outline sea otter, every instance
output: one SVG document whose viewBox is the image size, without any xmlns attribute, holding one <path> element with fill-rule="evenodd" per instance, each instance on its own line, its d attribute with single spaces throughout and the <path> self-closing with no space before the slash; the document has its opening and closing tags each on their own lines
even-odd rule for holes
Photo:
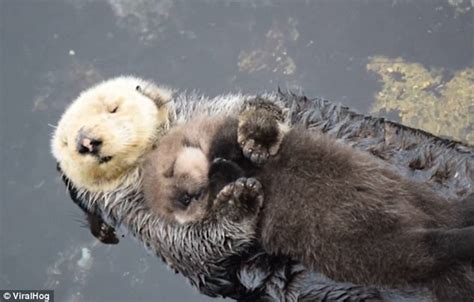
<svg viewBox="0 0 474 302">
<path fill-rule="evenodd" d="M 94 156 L 74 149 L 58 148 L 54 153 L 59 169 L 74 202 L 100 222 L 106 224 L 106 238 L 114 227 L 122 227 L 185 276 L 203 293 L 210 296 L 226 296 L 242 301 L 363 301 L 376 300 L 397 301 L 401 299 L 428 301 L 431 295 L 422 288 L 413 288 L 406 292 L 381 288 L 334 282 L 316 272 L 312 272 L 290 258 L 266 254 L 258 245 L 232 246 L 222 252 L 220 259 L 208 261 L 207 256 L 220 248 L 218 242 L 228 240 L 221 230 L 227 230 L 229 225 L 219 221 L 183 226 L 170 224 L 153 214 L 143 202 L 141 189 L 142 157 L 136 157 L 138 164 L 128 174 L 134 181 L 118 182 L 111 188 L 100 174 L 90 174 L 88 180 L 106 184 L 103 189 L 94 188 L 70 178 L 73 174 L 61 170 L 62 163 L 68 163 L 76 170 L 88 169 L 81 160 L 73 160 L 77 156 Z M 309 99 L 301 95 L 280 92 L 265 94 L 265 98 L 281 102 L 289 111 L 288 120 L 291 125 L 296 124 L 330 133 L 347 143 L 374 154 L 390 163 L 404 174 L 423 182 L 428 182 L 439 192 L 451 198 L 465 196 L 473 191 L 469 160 L 473 153 L 472 149 L 464 144 L 443 139 L 378 118 L 370 118 L 324 100 Z M 237 94 L 221 95 L 211 99 L 195 93 L 177 92 L 173 94 L 174 111 L 169 116 L 171 126 L 201 114 L 218 114 L 236 111 L 253 96 Z M 124 95 L 134 96 L 138 93 L 152 102 L 161 90 L 148 81 L 133 77 L 120 77 L 99 84 L 87 91 L 92 100 L 101 96 L 116 96 L 122 90 Z M 64 115 L 70 121 L 59 124 L 53 135 L 53 144 L 60 144 L 63 137 L 58 134 L 66 132 L 73 137 L 78 135 L 78 129 L 68 125 L 89 124 L 89 117 L 101 104 L 81 97 L 74 101 L 80 104 L 84 114 Z M 108 131 L 106 138 L 117 137 L 120 127 L 106 127 Z M 135 136 L 122 136 L 124 142 L 131 140 Z M 119 159 L 123 154 L 115 153 L 115 160 Z M 141 106 L 142 102 L 130 102 L 136 106 Z M 95 165 L 103 165 L 98 160 Z M 164 125 L 169 122 L 164 118 Z"/>
<path fill-rule="evenodd" d="M 161 134 L 167 130 L 173 120 L 174 111 L 171 102 L 172 91 L 165 87 L 158 87 L 154 83 L 134 77 L 129 76 L 112 79 L 90 88 L 82 93 L 67 109 L 61 118 L 51 141 L 52 152 L 58 163 L 58 170 L 62 171 L 64 180 L 70 185 L 70 193 L 73 198 L 88 193 L 92 194 L 109 191 L 119 187 L 126 187 L 136 182 L 139 176 L 136 172 L 136 168 L 140 163 L 145 155 L 153 148 Z M 96 206 L 92 204 L 77 203 L 86 214 L 91 233 L 102 242 L 110 244 L 118 243 L 114 228 L 106 223 L 102 218 Z"/>
<path fill-rule="evenodd" d="M 252 246 L 245 235 L 250 231 L 240 225 L 218 221 L 208 221 L 183 228 L 172 225 L 152 214 L 143 203 L 142 188 L 142 172 L 144 157 L 156 146 L 160 138 L 170 125 L 188 119 L 194 113 L 212 113 L 237 110 L 248 98 L 241 95 L 229 95 L 206 101 L 206 105 L 198 106 L 203 99 L 192 94 L 186 95 L 191 102 L 182 102 L 183 95 L 178 95 L 173 99 L 178 101 L 174 108 L 170 90 L 138 78 L 126 76 L 105 81 L 85 91 L 72 103 L 61 117 L 52 138 L 52 150 L 62 177 L 74 202 L 87 213 L 92 233 L 100 240 L 107 243 L 116 243 L 115 228 L 120 227 L 131 233 L 165 261 L 171 267 L 182 274 L 203 293 L 212 296 L 226 296 L 241 300 L 262 297 L 292 297 L 345 296 L 357 301 L 380 296 L 379 289 L 348 284 L 337 284 L 305 269 L 299 264 L 287 258 L 266 256 L 259 247 Z M 290 291 L 280 289 L 276 284 L 266 289 L 267 285 L 274 284 L 275 278 L 269 276 L 263 284 L 257 286 L 262 270 L 267 270 L 270 275 L 279 270 L 288 270 Z M 223 245 L 230 237 L 222 230 L 232 230 L 231 244 Z M 242 266 L 235 266 L 239 259 L 252 258 Z M 249 268 L 256 264 L 262 269 Z M 269 97 L 278 101 L 275 95 Z"/>
<path fill-rule="evenodd" d="M 324 135 L 316 136 L 301 129 L 294 129 L 285 134 L 274 117 L 273 111 L 268 113 L 271 103 L 265 108 L 244 112 L 239 119 L 230 117 L 198 118 L 175 128 L 162 138 L 159 147 L 148 156 L 145 166 L 144 183 L 145 200 L 157 214 L 183 225 L 216 217 L 223 220 L 227 219 L 254 227 L 247 237 L 257 240 L 268 253 L 285 255 L 300 261 L 309 268 L 319 271 L 338 281 L 387 286 L 404 286 L 417 283 L 430 287 L 440 301 L 471 301 L 474 294 L 474 275 L 467 272 L 474 257 L 474 224 L 468 224 L 474 217 L 474 204 L 452 205 L 424 185 L 407 180 L 383 165 L 371 156 L 339 143 Z"/>
</svg>

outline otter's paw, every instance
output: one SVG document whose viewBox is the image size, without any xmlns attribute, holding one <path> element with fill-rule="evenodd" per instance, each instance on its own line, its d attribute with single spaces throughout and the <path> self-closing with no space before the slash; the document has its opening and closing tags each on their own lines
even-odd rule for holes
<svg viewBox="0 0 474 302">
<path fill-rule="evenodd" d="M 118 244 L 119 240 L 116 235 L 115 229 L 104 221 L 99 216 L 91 214 L 87 214 L 87 220 L 91 234 L 101 242 L 105 244 Z"/>
<path fill-rule="evenodd" d="M 254 178 L 240 178 L 233 183 L 226 185 L 217 195 L 214 205 L 219 208 L 220 214 L 235 221 L 239 221 L 244 218 L 248 217 L 257 216 L 263 203 L 263 189 L 261 183 Z"/>
<path fill-rule="evenodd" d="M 276 155 L 278 151 L 284 136 L 283 117 L 282 111 L 278 106 L 267 101 L 256 101 L 249 103 L 243 112 L 239 115 L 238 136 L 238 143 L 241 145 L 244 156 L 249 159 L 254 163 L 258 165 L 262 164 L 271 156 Z"/>
</svg>

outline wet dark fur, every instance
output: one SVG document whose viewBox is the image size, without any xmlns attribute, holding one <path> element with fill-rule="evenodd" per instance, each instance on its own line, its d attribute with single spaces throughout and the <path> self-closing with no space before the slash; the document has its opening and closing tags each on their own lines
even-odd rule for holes
<svg viewBox="0 0 474 302">
<path fill-rule="evenodd" d="M 81 200 L 78 195 L 77 189 L 71 184 L 67 177 L 63 173 L 62 178 L 63 182 L 66 184 L 69 194 L 72 200 L 77 204 L 84 214 L 87 225 L 89 228 L 90 232 L 96 239 L 105 244 L 118 244 L 119 240 L 116 234 L 115 228 L 106 223 L 103 219 L 99 210 L 97 209 L 89 210 L 82 204 Z M 58 164 L 56 168 L 58 172 L 62 172 Z"/>
<path fill-rule="evenodd" d="M 437 291 L 441 299 L 449 297 L 458 301 L 469 301 L 474 295 L 474 284 L 458 265 L 474 259 L 474 225 L 465 227 L 473 218 L 472 213 L 449 203 L 423 185 L 405 179 L 382 165 L 370 156 L 338 143 L 324 135 L 316 136 L 299 129 L 290 131 L 285 137 L 278 154 L 253 175 L 252 171 L 245 176 L 255 176 L 263 184 L 265 199 L 260 221 L 260 239 L 265 250 L 273 254 L 284 254 L 300 260 L 309 268 L 323 272 L 332 279 L 363 284 L 374 284 L 395 286 L 419 282 L 425 283 Z M 236 152 L 229 152 L 229 146 L 239 149 L 236 143 L 237 121 L 227 121 L 213 140 L 214 147 L 211 151 L 211 158 L 220 157 L 238 162 L 242 162 L 242 156 L 236 156 Z M 449 284 L 448 279 L 458 280 L 459 285 Z M 436 277 L 447 273 L 444 278 Z"/>
<path fill-rule="evenodd" d="M 434 136 L 430 134 L 379 118 L 369 117 L 355 113 L 348 108 L 321 99 L 309 99 L 301 95 L 280 93 L 277 98 L 290 110 L 290 123 L 323 132 L 359 149 L 368 152 L 389 163 L 402 174 L 413 180 L 428 184 L 438 193 L 450 198 L 469 198 L 474 191 L 472 178 L 474 173 L 472 162 L 474 151 L 471 147 L 459 142 Z M 416 287 L 404 292 L 356 285 L 348 283 L 336 283 L 316 273 L 311 272 L 300 264 L 284 256 L 270 255 L 257 246 L 248 249 L 246 253 L 222 260 L 219 264 L 208 263 L 204 273 L 195 269 L 184 260 L 188 258 L 176 254 L 168 262 L 183 263 L 179 270 L 195 286 L 203 293 L 210 296 L 225 296 L 242 301 L 368 301 L 383 299 L 389 301 L 429 301 L 429 295 L 422 288 Z M 114 222 L 135 218 L 139 221 L 139 214 L 146 213 L 146 209 L 134 203 L 126 212 L 123 208 L 130 202 L 126 199 L 106 211 L 97 204 L 92 207 L 84 208 L 85 199 L 71 193 L 72 200 L 88 213 L 95 215 L 104 215 L 108 221 Z M 212 101 L 198 95 L 177 94 L 178 116 L 190 116 L 194 110 Z M 160 245 L 161 237 L 143 232 L 147 225 L 137 225 L 129 231 L 147 246 Z M 171 240 L 168 246 L 173 246 L 177 240 L 187 241 L 183 234 L 165 240 Z M 74 185 L 64 178 L 70 192 L 74 191 Z M 213 111 L 218 112 L 220 108 L 217 104 Z"/>
</svg>

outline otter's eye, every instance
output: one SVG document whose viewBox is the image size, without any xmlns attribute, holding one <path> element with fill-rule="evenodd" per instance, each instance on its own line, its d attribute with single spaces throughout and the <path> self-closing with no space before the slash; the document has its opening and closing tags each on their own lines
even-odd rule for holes
<svg viewBox="0 0 474 302">
<path fill-rule="evenodd" d="M 142 92 L 142 89 L 140 85 L 137 85 L 135 89 L 137 90 L 135 91 Z"/>
<path fill-rule="evenodd" d="M 192 200 L 192 196 L 186 193 L 182 195 L 178 198 L 179 204 L 180 202 L 183 206 L 187 207 L 190 204 Z"/>
<path fill-rule="evenodd" d="M 113 114 L 114 113 L 116 113 L 119 107 L 120 106 L 115 106 L 112 110 L 108 111 Z"/>
<path fill-rule="evenodd" d="M 195 202 L 199 200 L 201 197 L 203 193 L 203 190 L 201 190 L 196 193 L 191 194 L 187 193 L 183 193 L 178 199 L 178 202 L 185 207 L 188 207 L 190 204 Z"/>
</svg>

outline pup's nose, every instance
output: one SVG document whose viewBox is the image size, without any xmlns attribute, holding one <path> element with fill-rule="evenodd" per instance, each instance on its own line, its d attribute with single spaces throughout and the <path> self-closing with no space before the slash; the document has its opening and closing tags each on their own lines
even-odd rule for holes
<svg viewBox="0 0 474 302">
<path fill-rule="evenodd" d="M 102 145 L 102 140 L 96 138 L 92 138 L 88 136 L 82 132 L 80 132 L 77 139 L 77 151 L 81 154 L 90 154 L 97 155 L 99 152 Z"/>
</svg>

